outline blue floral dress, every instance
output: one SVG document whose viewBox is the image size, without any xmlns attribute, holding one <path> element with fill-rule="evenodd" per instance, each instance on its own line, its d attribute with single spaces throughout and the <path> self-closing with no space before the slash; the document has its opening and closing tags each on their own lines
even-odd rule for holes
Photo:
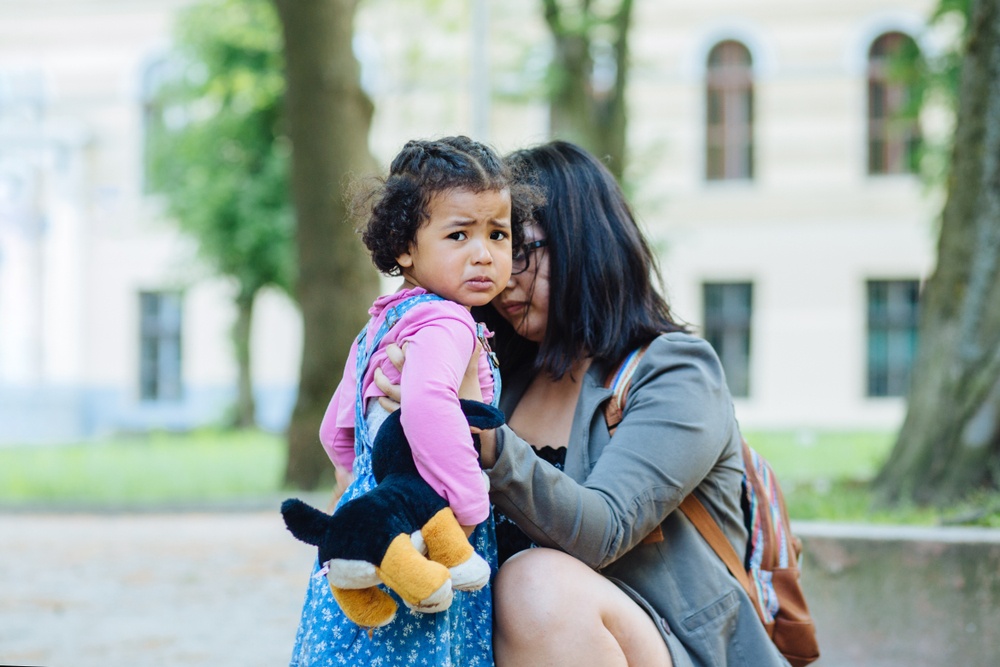
<svg viewBox="0 0 1000 667">
<path fill-rule="evenodd" d="M 317 560 L 308 587 L 290 664 L 291 667 L 336 666 L 395 667 L 424 666 L 447 667 L 493 667 L 491 585 L 474 592 L 456 591 L 450 609 L 434 614 L 425 614 L 412 611 L 391 591 L 399 606 L 395 619 L 386 626 L 372 629 L 362 628 L 346 618 L 335 601 Z M 358 386 L 356 400 L 354 481 L 346 490 L 340 502 L 346 502 L 375 487 L 371 464 L 371 445 L 361 400 L 361 383 L 371 355 L 388 329 L 411 307 L 423 302 L 442 298 L 432 294 L 420 294 L 402 301 L 396 305 L 372 341 L 365 341 L 367 326 L 358 337 Z M 477 552 L 490 564 L 493 576 L 497 569 L 497 552 L 493 515 L 477 527 L 472 536 L 472 543 Z M 494 406 L 498 403 L 500 391 L 499 374 L 491 356 L 494 379 Z M 480 326 L 480 336 L 486 350 L 484 331 Z"/>
</svg>

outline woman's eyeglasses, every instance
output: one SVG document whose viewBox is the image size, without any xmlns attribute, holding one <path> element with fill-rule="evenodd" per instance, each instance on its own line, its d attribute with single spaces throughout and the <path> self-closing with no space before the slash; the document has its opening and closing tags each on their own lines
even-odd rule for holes
<svg viewBox="0 0 1000 667">
<path fill-rule="evenodd" d="M 537 249 L 547 246 L 547 239 L 539 239 L 537 240 L 525 243 L 513 252 L 512 259 L 512 266 L 511 275 L 518 275 L 529 269 L 531 257 Z"/>
</svg>

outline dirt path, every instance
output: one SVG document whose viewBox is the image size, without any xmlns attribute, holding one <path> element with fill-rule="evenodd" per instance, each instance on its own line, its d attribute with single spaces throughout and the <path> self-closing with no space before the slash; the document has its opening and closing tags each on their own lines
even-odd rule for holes
<svg viewBox="0 0 1000 667">
<path fill-rule="evenodd" d="M 34 665 L 48 667 L 237 666 L 242 667 L 287 665 L 315 549 L 291 538 L 276 511 L 219 514 L 57 515 L 0 514 L 0 665 Z"/>
</svg>

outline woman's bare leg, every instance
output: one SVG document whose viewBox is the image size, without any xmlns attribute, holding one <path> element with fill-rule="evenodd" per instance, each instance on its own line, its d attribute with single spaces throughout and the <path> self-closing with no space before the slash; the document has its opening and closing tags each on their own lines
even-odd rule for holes
<svg viewBox="0 0 1000 667">
<path fill-rule="evenodd" d="M 649 667 L 670 667 L 672 663 L 665 644 L 653 621 L 645 611 L 616 586 L 573 557 L 552 549 L 529 549 L 510 559 L 500 570 L 494 584 L 494 648 L 496 664 L 500 667 L 542 666 Z"/>
</svg>

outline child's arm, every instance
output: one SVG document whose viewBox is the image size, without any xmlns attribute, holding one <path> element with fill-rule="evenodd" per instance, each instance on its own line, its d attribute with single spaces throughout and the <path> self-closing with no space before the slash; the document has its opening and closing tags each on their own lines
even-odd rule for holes
<svg viewBox="0 0 1000 667">
<path fill-rule="evenodd" d="M 346 489 L 354 479 L 352 471 L 354 458 L 354 431 L 353 427 L 338 426 L 338 418 L 341 414 L 341 403 L 345 381 L 338 386 L 327 408 L 320 426 L 319 435 L 322 444 L 335 469 L 336 487 L 332 495 L 329 510 L 333 509 Z"/>
<path fill-rule="evenodd" d="M 477 344 L 473 322 L 445 316 L 424 323 L 406 337 L 407 349 L 400 384 L 407 400 L 402 409 L 401 420 L 421 475 L 449 504 L 462 526 L 474 526 L 486 519 L 489 512 L 489 499 L 468 424 L 458 402 L 458 390 Z"/>
<path fill-rule="evenodd" d="M 320 428 L 319 435 L 321 443 L 337 470 L 349 473 L 352 471 L 354 458 L 354 425 L 338 425 L 338 418 L 342 411 L 341 401 L 344 397 L 344 381 L 337 388 L 325 412 Z"/>
<path fill-rule="evenodd" d="M 479 370 L 479 357 L 482 351 L 482 347 L 478 340 L 465 371 L 458 394 L 460 399 L 483 401 L 483 396 Z M 385 395 L 379 399 L 385 409 L 391 411 L 400 410 L 400 388 L 398 384 L 393 384 L 380 368 L 376 368 L 374 372 L 375 383 Z M 397 371 L 402 371 L 405 359 L 405 350 L 392 342 L 386 349 L 387 355 L 391 363 L 395 366 Z M 471 433 L 479 433 L 482 443 L 487 436 L 492 438 L 494 434 L 492 430 L 484 432 L 477 428 L 470 428 Z M 467 537 L 471 537 L 476 525 L 461 525 Z M 495 446 L 495 438 L 489 441 Z"/>
</svg>

